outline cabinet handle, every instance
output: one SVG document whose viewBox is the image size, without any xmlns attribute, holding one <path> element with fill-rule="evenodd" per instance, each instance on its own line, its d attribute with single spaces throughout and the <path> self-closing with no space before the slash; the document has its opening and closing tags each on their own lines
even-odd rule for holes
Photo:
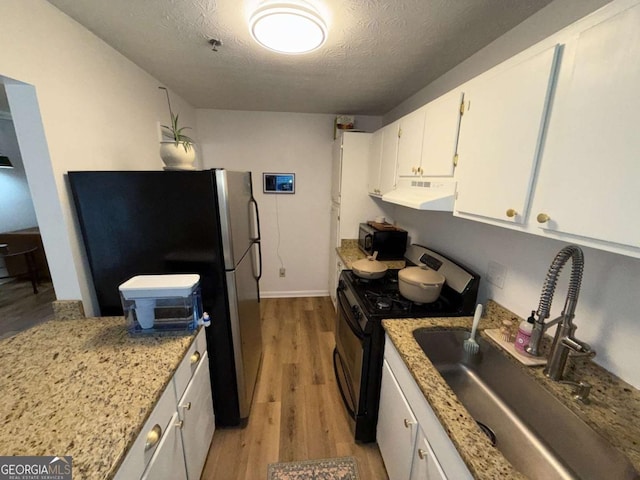
<svg viewBox="0 0 640 480">
<path fill-rule="evenodd" d="M 405 428 L 410 428 L 413 423 L 414 422 L 412 422 L 405 418 L 404 420 L 404 424 Z"/>
<path fill-rule="evenodd" d="M 549 221 L 550 219 L 549 215 L 548 215 L 544 213 L 539 213 L 536 218 L 538 223 L 545 223 Z"/>
<path fill-rule="evenodd" d="M 516 216 L 517 215 L 517 211 L 514 209 L 511 208 L 506 211 L 506 216 L 510 218 L 512 218 Z"/>
<path fill-rule="evenodd" d="M 149 450 L 156 446 L 160 439 L 162 434 L 162 428 L 156 423 L 153 428 L 149 431 L 146 438 L 145 447 L 145 451 Z"/>
<path fill-rule="evenodd" d="M 427 453 L 426 451 L 422 449 L 418 449 L 418 455 L 421 460 L 424 460 L 427 455 Z"/>
<path fill-rule="evenodd" d="M 198 363 L 201 357 L 201 354 L 197 351 L 195 351 L 190 357 L 190 362 L 192 365 Z"/>
<path fill-rule="evenodd" d="M 186 410 L 190 410 L 192 405 L 191 402 L 186 403 L 188 404 L 182 405 L 181 404 L 181 408 L 185 409 Z"/>
<path fill-rule="evenodd" d="M 178 420 L 180 421 L 176 422 L 175 427 L 179 429 L 182 429 L 184 424 L 184 421 L 182 420 Z"/>
<path fill-rule="evenodd" d="M 418 168 L 418 172 L 421 176 L 422 175 L 424 171 L 422 167 L 420 167 Z"/>
</svg>

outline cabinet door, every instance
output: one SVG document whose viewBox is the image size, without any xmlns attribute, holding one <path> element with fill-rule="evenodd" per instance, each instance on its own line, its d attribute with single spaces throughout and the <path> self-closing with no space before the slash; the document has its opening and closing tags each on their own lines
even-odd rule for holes
<svg viewBox="0 0 640 480">
<path fill-rule="evenodd" d="M 381 161 L 383 141 L 383 130 L 380 129 L 373 133 L 370 156 L 368 164 L 368 186 L 367 186 L 369 194 L 379 196 L 381 195 L 380 187 L 381 169 Z"/>
<path fill-rule="evenodd" d="M 397 152 L 398 146 L 398 130 L 399 122 L 395 122 L 386 126 L 382 130 L 382 151 L 381 160 L 380 183 L 380 194 L 382 195 L 394 189 L 396 185 Z"/>
<path fill-rule="evenodd" d="M 421 427 L 418 432 L 411 473 L 410 480 L 446 480 L 447 478 L 438 461 Z"/>
<path fill-rule="evenodd" d="M 343 136 L 340 132 L 335 140 L 334 139 L 332 150 L 332 172 L 331 189 L 332 201 L 339 203 L 341 195 L 342 171 L 342 158 Z"/>
<path fill-rule="evenodd" d="M 637 118 L 640 105 L 640 5 L 629 9 L 581 33 L 574 42 L 567 44 L 560 72 L 556 99 L 549 125 L 548 141 L 541 161 L 534 214 L 547 214 L 550 220 L 540 224 L 541 228 L 640 248 L 640 222 L 636 221 L 640 201 L 640 137 Z"/>
<path fill-rule="evenodd" d="M 207 456 L 215 428 L 215 420 L 212 401 L 212 394 L 209 371 L 208 353 L 206 351 L 178 406 L 182 426 L 181 433 L 184 446 L 184 458 L 189 479 L 199 479 Z"/>
<path fill-rule="evenodd" d="M 337 288 L 341 272 L 345 268 L 343 263 L 337 253 L 332 257 L 333 261 L 329 271 L 330 281 L 330 297 L 332 301 L 335 308 L 337 309 Z"/>
<path fill-rule="evenodd" d="M 397 176 L 419 176 L 421 172 L 420 167 L 422 153 L 422 149 L 424 128 L 425 108 L 423 107 L 403 117 L 399 120 L 399 124 L 397 160 Z"/>
<path fill-rule="evenodd" d="M 142 477 L 142 480 L 186 480 L 187 476 L 185 466 L 183 445 L 179 434 L 178 419 L 177 411 L 172 417 L 169 425 L 164 433 L 150 462 Z"/>
<path fill-rule="evenodd" d="M 115 480 L 128 480 L 134 478 L 140 478 L 154 457 L 155 453 L 159 447 L 160 441 L 156 444 L 154 443 L 159 436 L 161 441 L 165 432 L 173 428 L 173 421 L 172 416 L 175 412 L 176 400 L 174 386 L 169 384 L 154 407 L 147 420 L 142 428 L 140 433 L 127 453 L 126 457 L 116 473 Z"/>
<path fill-rule="evenodd" d="M 395 378 L 386 360 L 384 360 L 383 367 L 377 433 L 377 441 L 390 479 L 397 480 L 406 480 L 410 479 L 412 458 L 418 427 L 416 419 Z"/>
<path fill-rule="evenodd" d="M 425 111 L 424 131 L 421 162 L 422 176 L 452 176 L 454 169 L 454 156 L 456 152 L 460 123 L 460 111 L 463 94 L 458 90 L 454 90 L 427 104 Z"/>
<path fill-rule="evenodd" d="M 467 108 L 462 117 L 458 151 L 459 158 L 456 174 L 458 185 L 458 194 L 455 206 L 456 213 L 468 214 L 521 224 L 525 222 L 536 164 L 545 123 L 547 107 L 555 71 L 557 45 L 511 67 L 502 65 L 496 68 L 497 72 L 470 82 L 465 88 L 465 100 Z"/>
</svg>

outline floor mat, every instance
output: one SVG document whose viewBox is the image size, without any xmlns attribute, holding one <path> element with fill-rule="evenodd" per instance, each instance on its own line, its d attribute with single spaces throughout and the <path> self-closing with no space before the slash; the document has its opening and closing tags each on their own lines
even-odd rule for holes
<svg viewBox="0 0 640 480">
<path fill-rule="evenodd" d="M 267 480 L 359 480 L 356 458 L 352 457 L 342 457 L 336 458 L 312 460 L 281 463 L 275 463 L 268 466 Z"/>
</svg>

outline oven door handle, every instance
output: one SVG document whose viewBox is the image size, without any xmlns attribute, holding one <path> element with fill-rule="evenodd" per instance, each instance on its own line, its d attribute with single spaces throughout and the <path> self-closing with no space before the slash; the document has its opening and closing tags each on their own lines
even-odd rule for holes
<svg viewBox="0 0 640 480">
<path fill-rule="evenodd" d="M 347 302 L 339 294 L 338 296 L 339 301 L 341 309 L 345 318 L 347 324 L 354 335 L 362 342 L 365 338 L 365 334 L 364 333 L 353 316 L 351 309 Z"/>
<path fill-rule="evenodd" d="M 337 347 L 333 350 L 333 357 L 334 373 L 336 378 L 336 382 L 341 396 L 346 409 L 349 415 L 352 419 L 356 418 L 355 412 L 351 405 L 355 405 L 352 392 L 347 384 L 347 389 L 352 403 L 349 403 L 344 392 L 342 384 L 340 381 L 340 377 L 338 373 L 338 366 L 337 364 L 340 360 L 340 366 L 342 370 L 344 379 L 347 379 L 347 383 L 349 383 L 348 375 L 343 366 L 339 354 Z"/>
</svg>

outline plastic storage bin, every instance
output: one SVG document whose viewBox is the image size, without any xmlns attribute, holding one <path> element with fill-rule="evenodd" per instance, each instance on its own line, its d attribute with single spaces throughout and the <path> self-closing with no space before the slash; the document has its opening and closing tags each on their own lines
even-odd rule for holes
<svg viewBox="0 0 640 480">
<path fill-rule="evenodd" d="M 203 316 L 201 296 L 199 282 L 200 276 L 196 274 L 168 274 L 164 275 L 142 275 L 133 277 L 119 286 L 119 290 L 124 313 L 131 334 L 140 334 L 164 332 L 191 332 L 197 327 Z"/>
</svg>

